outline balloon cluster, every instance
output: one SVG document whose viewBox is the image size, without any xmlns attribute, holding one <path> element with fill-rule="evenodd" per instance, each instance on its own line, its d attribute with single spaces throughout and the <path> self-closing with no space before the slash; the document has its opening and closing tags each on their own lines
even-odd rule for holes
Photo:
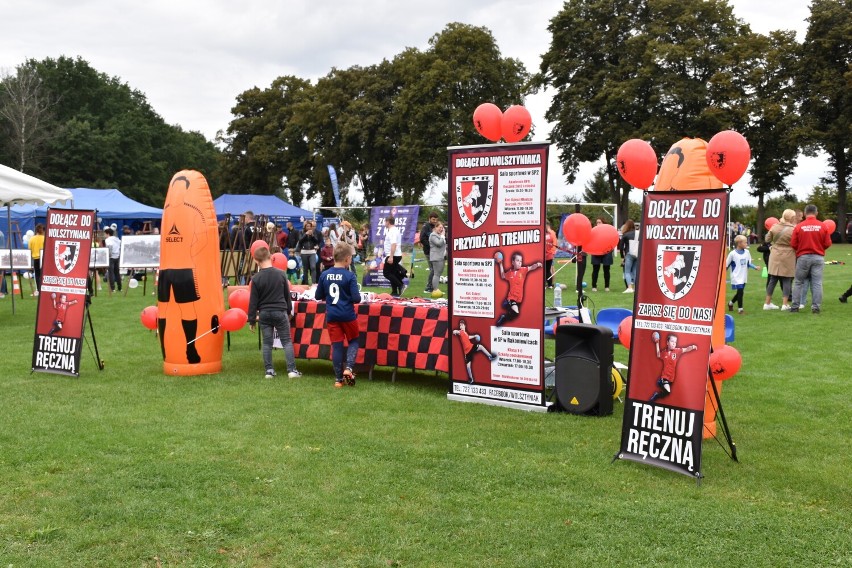
<svg viewBox="0 0 852 568">
<path fill-rule="evenodd" d="M 751 156 L 749 144 L 741 134 L 731 130 L 716 133 L 706 145 L 706 162 L 711 174 L 722 182 L 730 186 L 739 180 L 747 170 Z M 648 189 L 654 182 L 658 168 L 657 156 L 650 144 L 640 139 L 632 139 L 623 143 L 617 152 L 616 161 L 617 168 L 622 178 L 633 187 L 644 190 Z"/>
<path fill-rule="evenodd" d="M 588 217 L 579 213 L 574 213 L 565 218 L 562 227 L 563 236 L 572 245 L 582 247 L 586 253 L 594 255 L 602 255 L 612 250 L 617 246 L 619 239 L 618 231 L 613 225 L 603 224 L 592 227 Z"/>
<path fill-rule="evenodd" d="M 247 313 L 250 295 L 248 291 L 244 289 L 237 289 L 229 294 L 229 304 L 231 308 L 225 311 L 219 319 L 219 328 L 228 331 L 237 331 L 243 328 L 247 320 Z M 143 326 L 150 330 L 157 329 L 159 316 L 158 310 L 158 306 L 148 306 L 141 311 L 140 320 Z"/>
<path fill-rule="evenodd" d="M 476 108 L 473 115 L 473 122 L 477 132 L 490 141 L 497 142 L 502 138 L 507 142 L 518 142 L 527 136 L 531 128 L 531 115 L 525 107 L 518 105 L 513 105 L 506 109 L 505 113 L 492 103 L 483 103 Z"/>
</svg>

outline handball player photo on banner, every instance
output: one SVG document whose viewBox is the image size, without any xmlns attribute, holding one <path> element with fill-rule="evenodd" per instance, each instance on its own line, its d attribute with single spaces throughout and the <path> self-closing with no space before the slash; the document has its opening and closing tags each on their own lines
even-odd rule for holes
<svg viewBox="0 0 852 568">
<path fill-rule="evenodd" d="M 448 399 L 481 402 L 526 409 L 546 408 L 543 367 L 544 275 L 544 245 L 547 163 L 549 143 L 519 143 L 483 146 L 449 148 L 449 241 L 450 387 Z"/>
<path fill-rule="evenodd" d="M 651 464 L 700 478 L 702 431 L 712 333 L 722 273 L 728 194 L 725 190 L 680 192 L 646 192 L 644 199 L 638 274 L 634 307 L 633 331 L 630 346 L 628 391 L 625 404 L 620 452 L 617 457 Z"/>
<path fill-rule="evenodd" d="M 46 231 L 42 259 L 42 278 L 40 282 L 32 365 L 32 370 L 75 376 L 79 376 L 79 371 L 87 290 L 87 281 L 92 243 L 94 211 L 51 209 L 47 213 Z"/>
</svg>

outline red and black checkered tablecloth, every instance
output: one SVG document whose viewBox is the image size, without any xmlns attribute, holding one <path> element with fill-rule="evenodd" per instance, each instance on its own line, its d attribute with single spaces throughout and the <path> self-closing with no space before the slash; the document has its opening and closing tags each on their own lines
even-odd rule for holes
<svg viewBox="0 0 852 568">
<path fill-rule="evenodd" d="M 357 363 L 370 366 L 377 365 L 449 372 L 448 307 L 430 303 L 418 304 L 389 302 L 359 303 L 357 308 L 360 331 Z M 331 345 L 325 323 L 325 302 L 297 301 L 294 305 L 295 319 L 291 328 L 296 358 L 331 360 Z"/>
</svg>

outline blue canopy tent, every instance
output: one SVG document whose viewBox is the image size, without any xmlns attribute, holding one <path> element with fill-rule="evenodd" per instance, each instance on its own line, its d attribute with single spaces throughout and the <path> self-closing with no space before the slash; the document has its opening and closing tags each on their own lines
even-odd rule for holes
<svg viewBox="0 0 852 568">
<path fill-rule="evenodd" d="M 234 220 L 247 211 L 251 211 L 257 216 L 262 214 L 274 222 L 283 226 L 286 222 L 291 221 L 297 229 L 301 229 L 304 219 L 315 218 L 314 212 L 294 206 L 275 196 L 267 195 L 254 195 L 224 194 L 213 201 L 217 216 L 221 220 L 229 213 Z M 317 224 L 322 224 L 322 216 L 316 215 Z"/>
<path fill-rule="evenodd" d="M 96 210 L 101 225 L 109 225 L 115 223 L 118 227 L 119 234 L 125 225 L 131 226 L 134 230 L 141 229 L 143 221 L 155 221 L 155 227 L 162 217 L 163 210 L 145 205 L 127 197 L 119 189 L 99 189 L 75 188 L 70 190 L 72 197 L 69 201 L 57 201 L 53 206 L 58 208 L 87 209 Z M 29 205 L 16 205 L 11 208 L 10 216 L 12 221 L 17 221 L 22 234 L 34 229 L 36 223 L 45 221 L 46 217 L 47 207 L 43 205 L 39 206 Z"/>
</svg>

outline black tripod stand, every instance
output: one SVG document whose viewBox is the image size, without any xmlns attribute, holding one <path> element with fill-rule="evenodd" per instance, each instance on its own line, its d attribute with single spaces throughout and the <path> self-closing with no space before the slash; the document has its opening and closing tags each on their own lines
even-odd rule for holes
<svg viewBox="0 0 852 568">
<path fill-rule="evenodd" d="M 104 361 L 100 358 L 93 324 L 90 313 L 90 309 L 92 288 L 92 278 L 90 274 L 88 280 L 88 293 L 86 294 L 84 318 L 88 322 L 92 343 L 89 347 L 90 351 L 95 359 L 98 369 L 102 371 L 104 368 Z M 84 321 L 83 332 L 83 336 L 85 339 L 85 323 Z M 92 347 L 93 346 L 94 350 L 92 353 Z M 87 340 L 87 345 L 89 345 Z"/>
</svg>

